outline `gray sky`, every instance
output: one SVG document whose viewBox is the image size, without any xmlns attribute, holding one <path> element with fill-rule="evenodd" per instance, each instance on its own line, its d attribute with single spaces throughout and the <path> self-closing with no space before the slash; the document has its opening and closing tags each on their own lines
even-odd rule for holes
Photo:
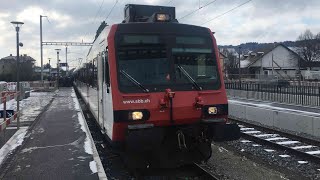
<svg viewBox="0 0 320 180">
<path fill-rule="evenodd" d="M 298 0 L 253 0 L 246 4 L 220 17 L 220 15 L 249 0 L 217 0 L 213 3 L 205 7 L 204 6 L 214 0 L 119 0 L 106 22 L 109 24 L 120 23 L 123 19 L 123 11 L 124 5 L 129 3 L 138 4 L 163 5 L 176 6 L 176 15 L 180 23 L 199 25 L 208 27 L 215 32 L 218 44 L 225 45 L 231 44 L 236 45 L 246 42 L 272 42 L 290 40 L 296 40 L 299 35 L 308 28 L 314 33 L 320 32 L 320 0 L 310 0 L 306 1 Z M 15 29 L 9 22 L 17 20 L 25 23 L 22 27 L 20 33 L 20 40 L 24 43 L 24 47 L 20 51 L 21 54 L 29 54 L 37 60 L 37 65 L 40 65 L 40 54 L 39 15 L 47 15 L 49 19 L 43 18 L 43 41 L 77 41 L 92 42 L 96 31 L 101 21 L 104 20 L 117 0 L 52 0 L 48 1 L 38 0 L 0 0 L 0 58 L 16 53 L 15 36 Z M 87 47 L 69 47 L 68 60 L 73 67 L 78 65 L 77 58 L 84 58 L 88 51 Z M 63 49 L 60 60 L 65 61 L 65 47 L 44 46 L 44 63 L 48 63 L 48 58 L 52 58 L 51 65 L 56 66 L 56 57 L 55 48 L 59 48 Z M 181 19 L 180 18 L 200 8 L 199 7 L 204 7 L 199 10 L 191 15 Z M 204 23 L 212 19 L 212 22 Z"/>
</svg>

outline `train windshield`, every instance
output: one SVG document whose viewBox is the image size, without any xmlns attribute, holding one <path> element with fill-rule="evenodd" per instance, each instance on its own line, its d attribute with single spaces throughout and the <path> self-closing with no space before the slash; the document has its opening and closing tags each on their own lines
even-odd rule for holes
<svg viewBox="0 0 320 180">
<path fill-rule="evenodd" d="M 123 35 L 120 39 L 117 50 L 118 58 L 118 66 L 120 90 L 124 92 L 159 92 L 169 88 L 175 91 L 202 90 L 214 90 L 220 87 L 219 77 L 216 60 L 212 46 L 212 40 L 201 37 L 168 36 L 146 35 Z"/>
</svg>

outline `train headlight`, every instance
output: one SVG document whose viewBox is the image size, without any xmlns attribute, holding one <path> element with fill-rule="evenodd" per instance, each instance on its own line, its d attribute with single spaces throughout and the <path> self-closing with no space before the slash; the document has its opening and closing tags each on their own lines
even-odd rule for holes
<svg viewBox="0 0 320 180">
<path fill-rule="evenodd" d="M 156 14 L 156 20 L 159 21 L 169 21 L 170 20 L 170 16 L 167 14 Z"/>
<path fill-rule="evenodd" d="M 218 113 L 217 107 L 209 107 L 208 110 L 208 114 L 210 115 L 214 115 Z"/>
<path fill-rule="evenodd" d="M 135 111 L 131 113 L 132 119 L 133 120 L 141 120 L 143 117 L 143 113 L 139 111 Z"/>
</svg>

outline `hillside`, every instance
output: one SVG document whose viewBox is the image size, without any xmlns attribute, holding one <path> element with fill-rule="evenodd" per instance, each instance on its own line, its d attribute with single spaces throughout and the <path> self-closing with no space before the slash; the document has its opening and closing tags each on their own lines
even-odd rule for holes
<svg viewBox="0 0 320 180">
<path fill-rule="evenodd" d="M 253 42 L 249 42 L 247 43 L 243 43 L 237 46 L 231 45 L 219 45 L 218 47 L 222 49 L 226 49 L 225 48 L 238 50 L 239 46 L 240 46 L 242 50 L 240 51 L 253 51 L 258 49 L 262 49 L 266 47 L 269 47 L 274 45 L 274 43 L 261 43 Z M 285 41 L 283 42 L 274 42 L 277 43 L 281 43 L 288 47 L 294 47 L 296 42 L 292 41 Z"/>
</svg>

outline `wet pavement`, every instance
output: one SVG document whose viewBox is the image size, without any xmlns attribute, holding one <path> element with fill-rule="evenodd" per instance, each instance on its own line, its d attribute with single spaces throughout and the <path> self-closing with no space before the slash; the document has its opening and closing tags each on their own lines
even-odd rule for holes
<svg viewBox="0 0 320 180">
<path fill-rule="evenodd" d="M 72 96 L 73 92 L 72 88 L 62 88 L 56 95 L 51 105 L 40 115 L 39 119 L 35 121 L 33 127 L 28 130 L 21 145 L 12 153 L 2 165 L 0 171 L 0 179 L 12 180 L 13 179 L 95 179 L 99 179 L 98 176 L 96 164 L 93 159 L 91 143 L 88 137 L 83 124 L 79 106 L 74 100 Z"/>
</svg>

